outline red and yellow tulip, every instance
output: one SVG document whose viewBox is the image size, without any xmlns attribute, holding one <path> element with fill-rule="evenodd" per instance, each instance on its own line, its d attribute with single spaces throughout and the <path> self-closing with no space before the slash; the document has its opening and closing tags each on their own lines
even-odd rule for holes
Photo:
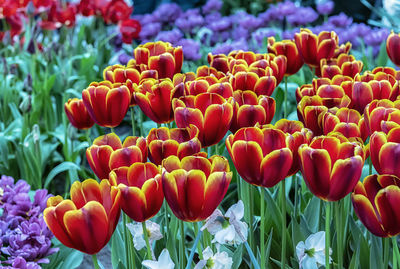
<svg viewBox="0 0 400 269">
<path fill-rule="evenodd" d="M 162 205 L 164 198 L 161 179 L 160 169 L 152 163 L 135 163 L 128 167 L 125 166 L 117 168 L 110 172 L 109 179 L 110 177 L 110 182 L 113 186 L 117 186 L 121 193 L 121 208 L 130 218 L 137 222 L 142 222 L 148 220 L 158 213 Z"/>
<path fill-rule="evenodd" d="M 303 65 L 304 63 L 303 59 L 298 50 L 294 41 L 290 40 L 284 40 L 277 42 L 275 42 L 275 38 L 273 37 L 269 37 L 268 40 L 268 52 L 277 55 L 282 55 L 286 57 L 287 61 L 287 66 L 286 70 L 285 75 L 292 75 L 298 72 Z"/>
<path fill-rule="evenodd" d="M 396 34 L 392 31 L 390 35 L 388 37 L 386 41 L 386 50 L 388 55 L 390 59 L 395 65 L 400 66 L 400 35 L 398 34 Z"/>
<path fill-rule="evenodd" d="M 82 182 L 76 181 L 71 185 L 71 199 L 64 200 L 61 196 L 50 197 L 47 202 L 47 207 L 44 211 L 43 216 L 46 223 L 50 230 L 61 243 L 68 247 L 73 248 L 91 255 L 99 252 L 109 241 L 117 225 L 120 214 L 120 207 L 121 195 L 119 190 L 109 184 L 108 180 L 103 180 L 99 183 L 92 179 L 88 179 Z"/>
<path fill-rule="evenodd" d="M 390 237 L 398 235 L 400 232 L 400 216 L 398 208 L 400 199 L 400 180 L 397 176 L 385 174 L 386 175 L 377 175 L 376 174 L 367 176 L 363 181 L 358 182 L 351 196 L 354 210 L 358 217 L 368 230 L 375 235 L 381 237 Z"/>
<path fill-rule="evenodd" d="M 91 128 L 94 124 L 93 120 L 90 116 L 86 108 L 83 103 L 82 99 L 74 98 L 73 99 L 69 99 L 67 103 L 64 104 L 64 109 L 67 116 L 70 122 L 75 128 L 80 129 L 87 129 Z"/>
<path fill-rule="evenodd" d="M 211 215 L 221 202 L 227 191 L 233 174 L 230 170 L 228 160 L 221 156 L 213 156 L 209 159 L 199 156 L 189 156 L 185 157 L 181 160 L 175 156 L 171 156 L 163 161 L 163 165 L 162 184 L 166 200 L 175 216 L 184 221 L 196 222 L 204 220 Z"/>
</svg>

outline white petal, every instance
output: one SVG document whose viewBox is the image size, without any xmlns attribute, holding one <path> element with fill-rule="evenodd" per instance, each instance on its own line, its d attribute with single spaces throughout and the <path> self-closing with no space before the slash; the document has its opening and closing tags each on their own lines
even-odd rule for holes
<svg viewBox="0 0 400 269">
<path fill-rule="evenodd" d="M 233 226 L 229 225 L 228 227 L 221 230 L 216 233 L 215 236 L 214 240 L 220 244 L 233 244 L 234 239 L 236 234 L 234 229 Z"/>
<path fill-rule="evenodd" d="M 204 260 L 200 260 L 196 265 L 194 268 L 195 269 L 202 269 L 206 266 L 207 262 Z"/>
<path fill-rule="evenodd" d="M 229 269 L 232 267 L 233 261 L 231 257 L 229 257 L 228 253 L 224 252 L 222 252 L 214 255 L 213 262 L 214 260 L 214 266 L 211 268 L 220 269 Z"/>
<path fill-rule="evenodd" d="M 230 207 L 227 211 L 225 215 L 227 217 L 231 219 L 233 214 L 237 220 L 241 220 L 243 218 L 244 214 L 244 205 L 241 199 L 240 201 L 239 199 L 238 203 L 235 204 Z"/>
<path fill-rule="evenodd" d="M 314 257 L 317 263 L 321 265 L 324 265 L 325 267 L 325 252 L 323 251 L 317 251 L 314 253 Z"/>
<path fill-rule="evenodd" d="M 136 235 L 133 237 L 133 241 L 135 249 L 140 250 L 145 247 L 146 247 L 146 243 L 144 239 L 143 234 L 138 234 L 140 235 Z"/>
<path fill-rule="evenodd" d="M 145 261 L 142 261 L 142 265 L 149 269 L 160 269 L 158 268 L 162 269 L 161 268 L 158 263 L 158 261 L 147 260 L 143 260 Z"/>
<path fill-rule="evenodd" d="M 319 231 L 321 232 L 318 232 L 309 236 L 306 240 L 305 244 L 307 249 L 311 249 L 313 248 L 317 251 L 321 250 L 325 248 L 325 232 L 323 231 Z"/>
<path fill-rule="evenodd" d="M 301 264 L 301 268 L 306 269 L 318 269 L 318 267 L 316 263 L 315 258 L 307 256 L 303 259 L 303 260 Z"/>
<path fill-rule="evenodd" d="M 209 230 L 208 226 L 209 227 L 211 225 L 216 225 L 214 224 L 219 223 L 220 226 L 220 222 L 218 221 L 217 220 L 218 217 L 223 217 L 223 216 L 222 212 L 218 209 L 216 209 L 212 214 L 211 216 L 207 218 L 206 223 L 201 227 L 201 231 L 204 231 L 202 230 L 207 229 Z"/>
<path fill-rule="evenodd" d="M 161 253 L 158 260 L 160 266 L 163 266 L 160 268 L 170 269 L 174 269 L 174 265 L 175 266 L 171 258 L 167 249 L 164 249 Z"/>
<path fill-rule="evenodd" d="M 203 253 L 203 259 L 207 261 L 209 259 L 214 256 L 212 249 L 208 246 L 207 248 L 203 250 L 202 255 Z"/>
<path fill-rule="evenodd" d="M 299 262 L 300 264 L 305 255 L 305 245 L 303 241 L 300 241 L 296 246 L 296 252 Z"/>
</svg>

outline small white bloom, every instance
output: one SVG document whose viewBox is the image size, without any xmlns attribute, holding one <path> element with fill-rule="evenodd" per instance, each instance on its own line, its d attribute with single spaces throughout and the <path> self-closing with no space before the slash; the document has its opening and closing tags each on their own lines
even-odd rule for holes
<svg viewBox="0 0 400 269">
<path fill-rule="evenodd" d="M 207 248 L 203 250 L 203 260 L 200 260 L 196 265 L 194 269 L 200 269 L 204 268 L 211 269 L 230 269 L 232 266 L 233 262 L 231 257 L 229 257 L 228 253 L 224 251 L 220 252 L 219 251 L 214 255 L 212 250 L 209 246 Z"/>
<path fill-rule="evenodd" d="M 146 260 L 142 261 L 142 265 L 149 269 L 174 269 L 175 265 L 171 258 L 167 249 L 164 249 L 161 253 L 157 261 L 150 260 Z"/>
<path fill-rule="evenodd" d="M 215 236 L 212 242 L 214 243 L 216 242 L 220 244 L 240 244 L 247 240 L 248 232 L 248 225 L 244 222 L 240 221 L 244 215 L 244 204 L 240 199 L 238 202 L 230 207 L 224 216 L 220 210 L 216 209 L 213 213 L 207 220 L 205 225 L 201 228 L 202 230 L 207 229 L 211 234 Z"/>
<path fill-rule="evenodd" d="M 302 241 L 297 244 L 296 249 L 296 253 L 298 257 L 299 261 L 300 268 L 309 269 L 317 269 L 321 265 L 325 266 L 325 232 L 321 231 L 310 235 L 304 242 Z M 330 256 L 332 253 L 332 249 L 329 250 Z M 329 256 L 330 263 L 332 259 Z"/>
<path fill-rule="evenodd" d="M 142 223 L 128 223 L 127 226 L 132 235 L 135 249 L 139 250 L 146 247 L 146 243 L 144 238 L 143 233 Z M 160 231 L 160 225 L 154 222 L 147 220 L 146 223 L 146 228 L 148 235 L 150 244 L 154 243 L 153 242 L 163 238 L 163 236 Z"/>
</svg>

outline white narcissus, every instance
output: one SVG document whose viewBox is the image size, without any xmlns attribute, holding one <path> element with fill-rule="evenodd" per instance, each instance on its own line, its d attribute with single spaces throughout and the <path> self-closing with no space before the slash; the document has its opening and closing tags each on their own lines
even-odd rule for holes
<svg viewBox="0 0 400 269">
<path fill-rule="evenodd" d="M 126 224 L 133 237 L 133 241 L 135 249 L 139 250 L 146 247 L 146 243 L 144 238 L 143 233 L 142 223 L 128 223 L 130 224 Z M 159 240 L 159 239 L 163 238 L 163 236 L 160 231 L 160 225 L 154 222 L 147 220 L 146 223 L 146 228 L 148 235 L 150 245 L 155 241 Z"/>
<path fill-rule="evenodd" d="M 157 261 L 150 260 L 146 260 L 142 261 L 142 265 L 146 267 L 148 269 L 174 269 L 175 267 L 175 265 L 171 258 L 167 249 L 164 249 L 161 253 Z"/>
<path fill-rule="evenodd" d="M 304 242 L 302 241 L 297 244 L 296 249 L 296 253 L 298 257 L 299 261 L 300 268 L 309 269 L 318 269 L 318 267 L 322 265 L 325 266 L 325 232 L 321 231 L 310 235 Z M 332 249 L 329 250 L 330 256 L 332 252 Z M 332 259 L 329 256 L 330 263 Z"/>
<path fill-rule="evenodd" d="M 224 251 L 220 252 L 219 253 L 219 249 L 218 249 L 216 254 L 214 254 L 211 248 L 207 246 L 207 248 L 203 250 L 203 260 L 200 260 L 196 265 L 194 269 L 200 269 L 204 268 L 211 269 L 229 269 L 231 268 L 233 263 L 232 258 L 228 256 L 228 253 Z"/>
<path fill-rule="evenodd" d="M 220 210 L 216 209 L 213 213 L 207 220 L 205 225 L 200 229 L 202 230 L 206 229 L 214 236 L 213 243 L 226 244 L 232 245 L 244 243 L 247 239 L 248 233 L 248 227 L 247 223 L 240 221 L 244 215 L 244 204 L 240 199 L 236 204 L 232 205 L 228 210 L 224 216 Z"/>
</svg>

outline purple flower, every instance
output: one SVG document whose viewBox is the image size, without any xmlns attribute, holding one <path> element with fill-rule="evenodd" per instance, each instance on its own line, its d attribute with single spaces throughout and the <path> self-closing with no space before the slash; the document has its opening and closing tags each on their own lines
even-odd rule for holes
<svg viewBox="0 0 400 269">
<path fill-rule="evenodd" d="M 315 11 L 315 10 L 310 7 L 302 7 L 298 8 L 296 13 L 287 16 L 287 20 L 291 25 L 295 26 L 306 25 L 313 22 L 318 18 L 318 14 Z"/>
<path fill-rule="evenodd" d="M 130 59 L 132 59 L 132 57 L 125 53 L 121 53 L 118 57 L 118 62 L 119 60 L 120 64 L 125 65 L 129 62 Z"/>
<path fill-rule="evenodd" d="M 200 49 L 200 45 L 197 41 L 190 39 L 182 39 L 176 44 L 182 46 L 184 57 L 184 59 L 189 60 L 195 61 L 201 59 Z"/>
<path fill-rule="evenodd" d="M 367 45 L 378 47 L 384 41 L 385 41 L 390 33 L 390 30 L 386 28 L 377 28 L 379 29 L 374 29 L 367 35 L 366 35 L 364 40 Z"/>
<path fill-rule="evenodd" d="M 237 27 L 232 31 L 232 39 L 234 40 L 247 39 L 249 35 L 249 30 L 241 26 Z"/>
<path fill-rule="evenodd" d="M 202 8 L 203 13 L 205 14 L 209 14 L 216 11 L 218 12 L 222 8 L 223 2 L 220 0 L 208 0 L 204 6 Z"/>
<path fill-rule="evenodd" d="M 239 17 L 240 16 L 237 21 L 238 21 L 240 26 L 246 29 L 255 29 L 259 28 L 262 23 L 263 23 L 262 19 L 258 18 L 253 15 L 245 13 L 239 13 Z M 232 21 L 234 21 L 233 19 Z"/>
<path fill-rule="evenodd" d="M 160 22 L 171 23 L 175 21 L 180 15 L 182 12 L 180 6 L 175 3 L 164 3 L 159 6 L 153 13 L 153 14 Z"/>
<path fill-rule="evenodd" d="M 278 9 L 275 5 L 271 5 L 266 11 L 259 14 L 258 17 L 260 19 L 264 22 L 264 25 L 266 25 L 270 23 L 270 22 L 277 21 L 277 20 L 281 21 L 283 20 L 282 16 L 278 13 Z"/>
<path fill-rule="evenodd" d="M 6 268 L 23 269 L 41 269 L 41 266 L 34 262 L 26 262 L 26 260 L 25 259 L 21 257 L 16 257 L 18 258 L 15 258 L 12 264 L 12 267 L 6 266 L 8 267 L 3 267 L 1 268 Z"/>
<path fill-rule="evenodd" d="M 175 21 L 175 25 L 179 28 L 184 32 L 186 33 L 190 33 L 196 28 L 200 27 L 204 25 L 204 19 L 199 13 L 197 9 L 190 9 L 192 10 L 188 10 L 184 13 Z"/>
<path fill-rule="evenodd" d="M 290 1 L 284 1 L 286 2 L 281 2 L 277 4 L 277 10 L 281 17 L 284 17 L 298 12 L 298 8 L 294 2 Z"/>
<path fill-rule="evenodd" d="M 347 15 L 343 13 L 339 13 L 341 14 L 329 17 L 328 22 L 330 24 L 335 26 L 336 27 L 346 27 L 350 26 L 353 20 L 352 18 L 347 16 Z"/>
<path fill-rule="evenodd" d="M 183 33 L 179 30 L 178 29 L 174 29 L 170 31 L 165 31 L 159 32 L 156 38 L 156 40 L 165 41 L 163 42 L 168 42 L 174 45 L 175 44 L 183 37 Z"/>
<path fill-rule="evenodd" d="M 156 16 L 152 14 L 145 14 L 143 15 L 137 15 L 133 16 L 133 18 L 138 20 L 143 25 L 145 24 L 159 22 L 159 18 Z"/>
<path fill-rule="evenodd" d="M 208 23 L 219 20 L 223 17 L 222 16 L 221 14 L 217 12 L 214 12 L 205 16 L 204 21 Z"/>
<path fill-rule="evenodd" d="M 142 24 L 142 28 L 139 35 L 140 38 L 143 39 L 149 40 L 154 38 L 161 30 L 161 24 L 159 23 L 150 23 L 148 24 Z"/>
<path fill-rule="evenodd" d="M 255 41 L 257 45 L 261 47 L 263 44 L 264 39 L 266 39 L 271 36 L 275 36 L 276 35 L 276 31 L 274 29 L 266 28 L 261 28 L 252 33 L 252 37 L 254 41 Z"/>
<path fill-rule="evenodd" d="M 331 13 L 333 13 L 332 12 L 334 8 L 334 2 L 328 0 L 328 1 L 320 3 L 317 4 L 317 8 L 316 6 L 318 12 L 323 15 L 327 15 Z"/>
<path fill-rule="evenodd" d="M 248 45 L 246 40 L 244 39 L 240 39 L 242 40 L 234 41 L 235 42 L 227 41 L 225 42 L 216 46 L 213 50 L 212 53 L 215 54 L 229 54 L 229 52 L 236 50 L 240 50 L 247 51 L 248 49 Z"/>
<path fill-rule="evenodd" d="M 229 29 L 230 29 L 231 25 L 231 21 L 228 17 L 224 17 L 218 20 L 209 22 L 208 28 L 215 32 L 221 31 L 225 31 Z"/>
</svg>

